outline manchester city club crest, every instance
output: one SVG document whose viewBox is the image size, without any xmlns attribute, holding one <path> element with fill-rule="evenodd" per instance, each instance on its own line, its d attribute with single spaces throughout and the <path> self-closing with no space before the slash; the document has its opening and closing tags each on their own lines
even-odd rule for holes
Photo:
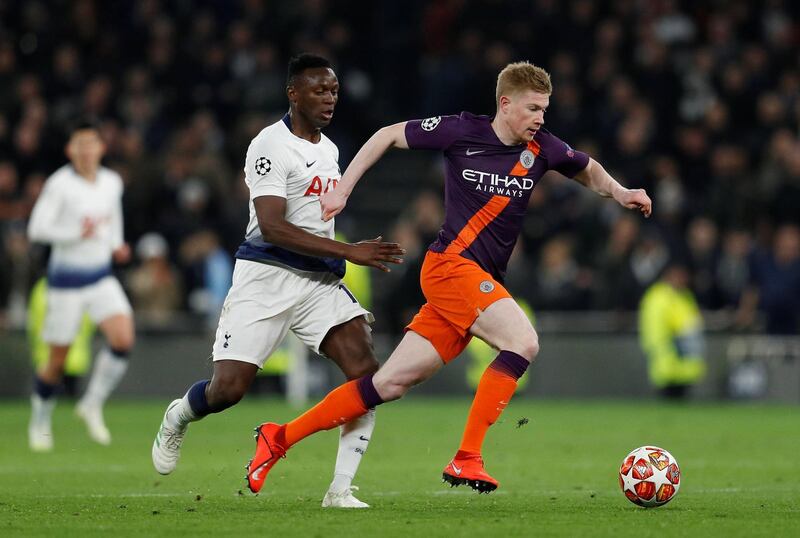
<svg viewBox="0 0 800 538">
<path fill-rule="evenodd" d="M 480 283 L 479 290 L 484 293 L 489 293 L 493 291 L 495 288 L 495 284 L 488 280 L 485 280 Z"/>
<path fill-rule="evenodd" d="M 437 127 L 441 120 L 441 116 L 436 116 L 422 120 L 421 124 L 421 128 L 426 131 L 431 131 Z"/>
<path fill-rule="evenodd" d="M 533 165 L 535 160 L 535 154 L 531 150 L 527 149 L 520 154 L 520 162 L 526 169 L 530 169 Z"/>
</svg>

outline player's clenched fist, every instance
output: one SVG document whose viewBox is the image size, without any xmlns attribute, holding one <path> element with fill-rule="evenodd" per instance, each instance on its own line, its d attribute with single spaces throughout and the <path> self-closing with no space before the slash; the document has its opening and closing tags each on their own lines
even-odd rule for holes
<svg viewBox="0 0 800 538">
<path fill-rule="evenodd" d="M 326 192 L 320 196 L 320 202 L 322 215 L 322 220 L 327 221 L 339 214 L 345 207 L 347 200 L 347 195 L 344 194 L 343 190 L 334 188 L 334 190 Z"/>
<path fill-rule="evenodd" d="M 350 244 L 345 258 L 351 262 L 360 265 L 374 267 L 386 272 L 390 272 L 390 268 L 386 266 L 383 262 L 399 264 L 403 261 L 400 256 L 404 255 L 406 251 L 397 243 L 382 241 L 382 235 L 374 239 L 361 241 L 357 243 Z"/>
<path fill-rule="evenodd" d="M 644 189 L 624 189 L 616 197 L 617 202 L 624 207 L 630 209 L 637 209 L 646 217 L 650 217 L 652 210 L 652 202 Z"/>
</svg>

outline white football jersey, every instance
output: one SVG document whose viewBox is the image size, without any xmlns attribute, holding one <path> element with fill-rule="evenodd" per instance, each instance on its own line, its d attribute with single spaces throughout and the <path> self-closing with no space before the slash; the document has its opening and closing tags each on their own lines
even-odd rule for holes
<svg viewBox="0 0 800 538">
<path fill-rule="evenodd" d="M 341 176 L 338 164 L 338 147 L 323 134 L 316 144 L 295 135 L 290 130 L 290 119 L 287 114 L 283 119 L 263 129 L 251 142 L 247 151 L 244 170 L 246 183 L 250 191 L 249 220 L 244 242 L 237 252 L 236 258 L 279 264 L 304 270 L 337 272 L 340 265 L 343 271 L 344 261 L 301 255 L 263 241 L 253 202 L 256 197 L 268 195 L 286 198 L 286 220 L 310 233 L 330 239 L 334 239 L 334 219 L 326 222 L 321 219 L 320 195 L 334 188 Z"/>
<path fill-rule="evenodd" d="M 52 249 L 48 269 L 48 277 L 58 279 L 66 275 L 79 286 L 85 284 L 83 277 L 110 271 L 112 252 L 123 244 L 123 226 L 121 200 L 123 189 L 122 179 L 116 172 L 101 166 L 93 182 L 81 177 L 69 163 L 61 168 L 48 178 L 34 207 L 28 225 L 28 236 L 32 241 L 52 244 Z M 94 236 L 82 239 L 83 222 L 90 220 L 95 224 Z"/>
</svg>

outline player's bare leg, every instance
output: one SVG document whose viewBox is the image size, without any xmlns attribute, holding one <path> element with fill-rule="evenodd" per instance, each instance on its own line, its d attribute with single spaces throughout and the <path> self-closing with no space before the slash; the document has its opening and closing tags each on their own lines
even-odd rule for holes
<svg viewBox="0 0 800 538">
<path fill-rule="evenodd" d="M 405 395 L 412 387 L 425 381 L 435 374 L 444 364 L 443 360 L 430 341 L 413 331 L 407 331 L 400 343 L 392 353 L 387 361 L 373 377 L 372 382 L 381 399 L 385 402 L 396 400 Z"/>
<path fill-rule="evenodd" d="M 214 365 L 214 372 L 211 380 L 203 380 L 192 385 L 184 396 L 171 402 L 166 410 L 152 448 L 152 461 L 157 471 L 162 474 L 169 474 L 175 469 L 180 455 L 180 450 L 186 432 L 190 423 L 201 419 L 209 414 L 219 412 L 238 403 L 250 387 L 258 371 L 258 367 L 250 363 L 234 360 L 215 360 Z"/>
<path fill-rule="evenodd" d="M 358 488 L 351 483 L 356 474 L 362 458 L 366 452 L 375 424 L 375 409 L 370 409 L 366 414 L 340 426 L 340 437 L 333 480 L 322 501 L 322 507 L 349 508 L 369 508 L 368 504 L 357 499 L 352 492 Z M 375 357 L 370 327 L 362 315 L 333 328 L 327 334 L 320 347 L 321 352 L 337 364 L 349 381 L 375 373 L 380 365 Z"/>
<path fill-rule="evenodd" d="M 29 424 L 29 445 L 31 450 L 39 452 L 49 451 L 53 449 L 52 423 L 52 415 L 56 402 L 55 393 L 63 377 L 64 366 L 69 349 L 69 345 L 51 345 L 48 361 L 42 369 L 36 374 L 34 391 L 31 397 L 31 418 Z"/>
<path fill-rule="evenodd" d="M 524 313 L 512 298 L 504 298 L 495 302 L 479 315 L 470 331 L 500 351 L 497 357 L 484 372 L 472 403 L 460 447 L 455 456 L 443 471 L 443 479 L 453 486 L 465 484 L 482 493 L 492 491 L 498 487 L 499 483 L 485 471 L 481 452 L 482 444 L 489 426 L 495 422 L 508 404 L 516 388 L 518 380 L 538 353 L 538 337 Z"/>
<path fill-rule="evenodd" d="M 128 355 L 134 344 L 135 335 L 133 317 L 127 314 L 117 314 L 109 317 L 99 323 L 99 328 L 106 338 L 107 346 L 100 350 L 94 362 L 92 375 L 84 395 L 76 406 L 76 413 L 86 424 L 91 438 L 100 444 L 107 445 L 111 443 L 111 435 L 105 424 L 103 416 L 103 406 L 110 395 L 117 387 L 127 371 L 129 362 Z"/>
<path fill-rule="evenodd" d="M 443 364 L 441 357 L 429 341 L 413 331 L 409 331 L 387 361 L 376 374 L 348 382 L 331 391 L 321 402 L 296 419 L 284 425 L 266 423 L 259 426 L 256 454 L 248 471 L 248 487 L 255 493 L 260 491 L 270 470 L 291 446 L 313 433 L 339 426 L 367 413 L 369 409 L 384 402 L 399 399 L 412 387 L 431 377 Z"/>
</svg>

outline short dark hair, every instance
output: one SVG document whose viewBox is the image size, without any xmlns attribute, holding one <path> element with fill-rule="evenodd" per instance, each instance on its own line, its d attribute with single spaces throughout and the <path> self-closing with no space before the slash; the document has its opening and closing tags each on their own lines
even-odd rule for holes
<svg viewBox="0 0 800 538">
<path fill-rule="evenodd" d="M 291 58 L 288 64 L 288 70 L 286 83 L 287 87 L 293 85 L 296 76 L 302 74 L 306 69 L 317 68 L 332 68 L 332 65 L 330 61 L 324 57 L 313 53 L 301 53 Z"/>
<path fill-rule="evenodd" d="M 99 133 L 100 131 L 100 127 L 99 123 L 95 120 L 91 118 L 81 118 L 74 121 L 68 126 L 67 133 L 67 137 L 71 138 L 76 132 L 84 130 L 93 130 Z"/>
</svg>

